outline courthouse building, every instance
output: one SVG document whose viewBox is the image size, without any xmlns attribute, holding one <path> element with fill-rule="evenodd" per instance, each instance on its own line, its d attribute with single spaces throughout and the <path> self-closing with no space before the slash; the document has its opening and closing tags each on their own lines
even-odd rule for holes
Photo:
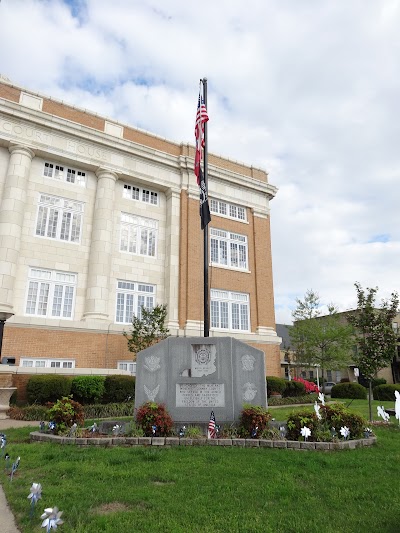
<svg viewBox="0 0 400 533">
<path fill-rule="evenodd" d="M 152 134 L 17 86 L 1 76 L 0 81 L 0 317 L 6 317 L 2 353 L 3 363 L 14 362 L 17 368 L 33 372 L 65 371 L 73 369 L 99 369 L 132 371 L 134 359 L 121 332 L 129 331 L 132 315 L 140 312 L 141 307 L 164 303 L 168 306 L 167 326 L 173 336 L 201 336 L 203 331 L 203 240 L 199 215 L 199 191 L 193 171 L 194 145 L 177 144 Z M 279 339 L 275 325 L 270 234 L 270 203 L 277 189 L 269 183 L 267 172 L 209 153 L 209 190 L 212 219 L 209 228 L 210 336 L 232 336 L 265 351 L 267 374 L 280 375 Z"/>
</svg>

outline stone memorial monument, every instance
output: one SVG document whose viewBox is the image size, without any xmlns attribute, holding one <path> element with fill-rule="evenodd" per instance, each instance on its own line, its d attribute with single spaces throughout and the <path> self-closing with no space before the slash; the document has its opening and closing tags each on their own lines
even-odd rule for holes
<svg viewBox="0 0 400 533">
<path fill-rule="evenodd" d="M 265 353 L 231 337 L 209 338 L 198 337 L 182 338 L 171 337 L 137 354 L 135 407 L 149 401 L 164 403 L 175 423 L 207 423 L 212 409 L 218 422 L 229 423 L 238 421 L 244 403 L 266 407 Z"/>
</svg>

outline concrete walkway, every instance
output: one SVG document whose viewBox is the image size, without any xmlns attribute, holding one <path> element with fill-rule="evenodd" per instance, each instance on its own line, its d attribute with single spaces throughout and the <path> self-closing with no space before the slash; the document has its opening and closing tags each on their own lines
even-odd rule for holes
<svg viewBox="0 0 400 533">
<path fill-rule="evenodd" d="M 20 533 L 20 531 L 17 527 L 14 517 L 8 505 L 2 486 L 0 484 L 0 522 L 1 520 L 0 529 L 1 533 Z M 8 419 L 0 419 L 0 432 L 6 433 L 7 429 L 12 428 L 26 427 L 29 426 L 35 427 L 39 427 L 39 422 L 34 422 L 20 421 Z"/>
</svg>

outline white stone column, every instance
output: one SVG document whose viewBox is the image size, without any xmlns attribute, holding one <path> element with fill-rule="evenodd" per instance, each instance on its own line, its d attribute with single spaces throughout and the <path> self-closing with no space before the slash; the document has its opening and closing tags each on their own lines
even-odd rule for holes
<svg viewBox="0 0 400 533">
<path fill-rule="evenodd" d="M 178 316 L 179 314 L 179 251 L 180 229 L 180 191 L 177 189 L 169 189 L 166 193 L 166 232 L 165 287 L 166 302 L 168 307 L 167 327 L 172 335 L 178 332 L 179 328 Z"/>
<path fill-rule="evenodd" d="M 10 155 L 9 163 L 0 206 L 0 312 L 13 312 L 13 294 L 21 243 L 22 228 L 25 210 L 26 194 L 29 178 L 32 158 L 36 155 L 29 147 L 18 145 L 11 145 L 9 149 Z"/>
<path fill-rule="evenodd" d="M 114 206 L 115 184 L 118 178 L 117 174 L 112 171 L 105 169 L 98 169 L 96 173 L 98 180 L 97 185 L 93 219 L 88 273 L 84 320 L 109 320 L 108 305 L 109 307 L 109 286 L 111 263 L 113 240 L 113 216 Z"/>
</svg>

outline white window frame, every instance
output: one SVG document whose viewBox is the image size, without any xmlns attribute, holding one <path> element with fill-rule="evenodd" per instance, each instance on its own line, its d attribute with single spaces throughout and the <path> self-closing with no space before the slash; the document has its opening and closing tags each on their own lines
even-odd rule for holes
<svg viewBox="0 0 400 533">
<path fill-rule="evenodd" d="M 210 212 L 219 216 L 240 221 L 241 222 L 247 223 L 247 209 L 243 206 L 242 206 L 224 201 L 211 198 L 210 201 Z"/>
<path fill-rule="evenodd" d="M 139 187 L 135 185 L 127 183 L 123 183 L 123 191 L 122 195 L 124 199 L 132 200 L 137 201 L 143 202 L 155 206 L 159 206 L 159 193 L 146 187 Z"/>
<path fill-rule="evenodd" d="M 136 375 L 136 362 L 134 361 L 118 361 L 117 365 L 117 369 L 120 370 L 125 370 L 129 372 L 133 375 Z"/>
<path fill-rule="evenodd" d="M 35 236 L 40 238 L 51 239 L 74 244 L 80 244 L 83 224 L 84 203 L 73 200 L 44 193 L 40 193 L 38 200 L 38 207 L 35 228 Z"/>
<path fill-rule="evenodd" d="M 248 271 L 248 245 L 247 236 L 224 230 L 215 228 L 210 228 L 210 261 L 212 266 L 222 266 L 231 269 Z"/>
<path fill-rule="evenodd" d="M 151 257 L 157 257 L 158 231 L 158 223 L 156 220 L 122 212 L 121 217 L 120 244 L 120 252 L 127 253 L 135 255 Z"/>
<path fill-rule="evenodd" d="M 29 271 L 25 303 L 25 316 L 34 316 L 44 318 L 68 320 L 73 320 L 74 314 L 75 302 L 77 283 L 77 273 L 64 272 L 53 270 L 30 267 Z"/>
<path fill-rule="evenodd" d="M 43 175 L 44 177 L 72 184 L 75 184 L 81 187 L 86 187 L 86 172 L 84 171 L 59 164 L 53 162 L 45 161 L 43 168 Z"/>
<path fill-rule="evenodd" d="M 249 294 L 223 290 L 211 289 L 210 294 L 210 301 L 211 329 L 215 330 L 228 331 L 239 333 L 246 333 L 250 332 L 250 299 Z"/>
<path fill-rule="evenodd" d="M 76 364 L 74 359 L 69 359 L 47 358 L 35 358 L 21 357 L 20 360 L 19 366 L 26 368 L 57 368 L 68 369 L 75 368 L 75 364 Z"/>
<path fill-rule="evenodd" d="M 134 315 L 140 318 L 142 306 L 148 309 L 154 308 L 156 304 L 156 286 L 151 284 L 121 280 L 117 280 L 116 306 L 115 317 L 115 324 L 131 324 Z"/>
</svg>

